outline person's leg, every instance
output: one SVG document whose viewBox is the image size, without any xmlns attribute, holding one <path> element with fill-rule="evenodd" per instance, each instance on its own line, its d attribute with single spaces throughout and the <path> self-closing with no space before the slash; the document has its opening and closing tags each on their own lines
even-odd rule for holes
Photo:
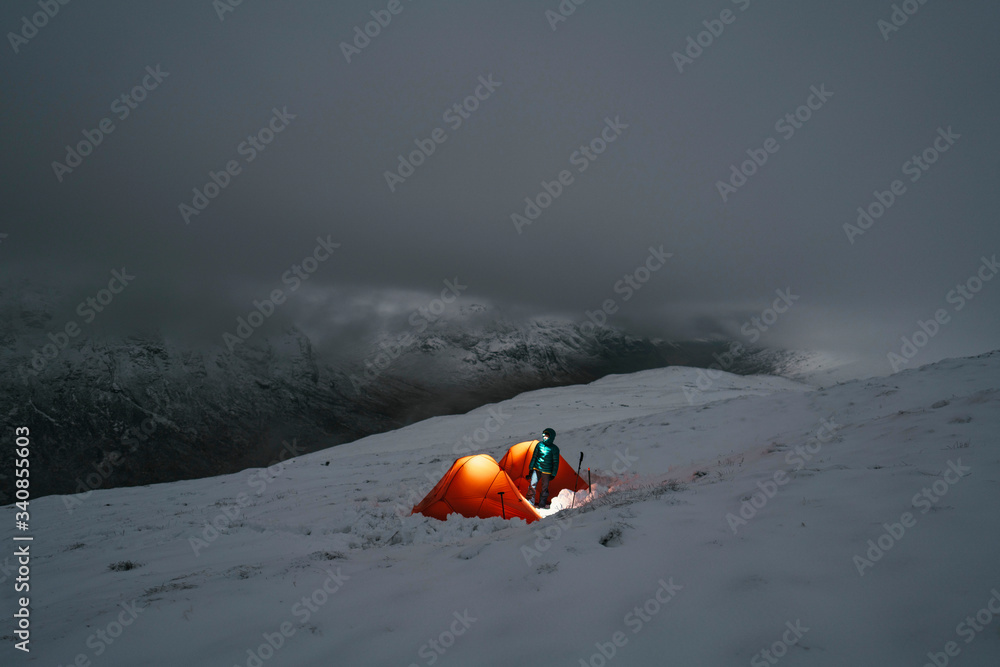
<svg viewBox="0 0 1000 667">
<path fill-rule="evenodd" d="M 540 504 L 537 506 L 544 508 L 548 506 L 549 502 L 549 483 L 552 478 L 552 476 L 548 474 L 540 474 Z"/>
<path fill-rule="evenodd" d="M 537 485 L 539 474 L 536 470 L 532 470 L 529 484 L 528 493 L 526 494 L 527 498 L 532 504 L 537 506 Z"/>
</svg>

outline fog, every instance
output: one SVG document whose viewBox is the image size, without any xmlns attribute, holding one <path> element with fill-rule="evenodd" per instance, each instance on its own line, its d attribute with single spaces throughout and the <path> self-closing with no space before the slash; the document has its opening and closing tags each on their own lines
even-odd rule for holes
<svg viewBox="0 0 1000 667">
<path fill-rule="evenodd" d="M 265 329 L 299 326 L 321 341 L 359 345 L 379 331 L 402 326 L 454 281 L 464 286 L 454 304 L 486 303 L 506 316 L 599 319 L 642 335 L 670 338 L 725 337 L 768 346 L 856 353 L 889 371 L 887 358 L 920 331 L 917 363 L 1000 348 L 1000 281 L 991 281 L 998 268 L 996 87 L 1000 8 L 987 3 L 793 2 L 467 2 L 174 2 L 35 3 L 18 0 L 0 8 L 5 33 L 3 207 L 0 277 L 8 284 L 43 284 L 65 294 L 61 324 L 123 268 L 136 277 L 94 318 L 94 331 L 160 331 L 198 344 L 222 346 L 238 321 L 280 290 Z"/>
</svg>

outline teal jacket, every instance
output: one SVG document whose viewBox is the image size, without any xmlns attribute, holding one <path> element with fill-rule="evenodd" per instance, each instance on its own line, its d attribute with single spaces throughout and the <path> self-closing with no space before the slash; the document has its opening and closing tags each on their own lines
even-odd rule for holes
<svg viewBox="0 0 1000 667">
<path fill-rule="evenodd" d="M 548 474 L 554 477 L 558 469 L 560 457 L 559 452 L 559 448 L 552 442 L 547 443 L 543 440 L 538 443 L 535 447 L 533 455 L 529 466 L 529 470 L 537 470 L 542 473 Z"/>
</svg>

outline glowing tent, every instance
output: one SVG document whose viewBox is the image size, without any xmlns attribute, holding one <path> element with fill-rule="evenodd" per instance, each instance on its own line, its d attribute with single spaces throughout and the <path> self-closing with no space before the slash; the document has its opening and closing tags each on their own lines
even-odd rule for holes
<svg viewBox="0 0 1000 667">
<path fill-rule="evenodd" d="M 486 518 L 503 516 L 508 519 L 518 517 L 530 523 L 542 518 L 522 495 L 515 484 L 490 455 L 478 454 L 458 459 L 424 499 L 413 508 L 413 512 L 443 520 L 454 511 L 466 517 Z M 500 493 L 503 492 L 502 503 Z"/>
<path fill-rule="evenodd" d="M 498 464 L 513 481 L 522 495 L 527 494 L 529 483 L 525 477 L 528 473 L 528 468 L 538 440 L 534 440 L 516 444 L 510 448 Z M 590 489 L 585 480 L 581 478 L 566 460 L 561 455 L 556 476 L 549 484 L 550 497 L 555 497 L 563 488 L 577 491 Z"/>
</svg>

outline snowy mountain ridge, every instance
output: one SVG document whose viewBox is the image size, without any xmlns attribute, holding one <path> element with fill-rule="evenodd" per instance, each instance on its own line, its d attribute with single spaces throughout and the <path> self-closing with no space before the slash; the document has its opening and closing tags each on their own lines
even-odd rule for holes
<svg viewBox="0 0 1000 667">
<path fill-rule="evenodd" d="M 262 468 L 215 478 L 92 492 L 69 513 L 64 496 L 32 501 L 36 535 L 32 591 L 37 643 L 28 663 L 69 664 L 81 658 L 105 665 L 216 664 L 245 666 L 346 664 L 468 665 L 547 664 L 658 664 L 919 665 L 961 654 L 961 664 L 994 665 L 1000 655 L 1000 619 L 989 609 L 995 593 L 1000 534 L 993 529 L 1000 467 L 995 434 L 998 426 L 1000 352 L 949 360 L 883 378 L 816 388 L 783 378 L 721 375 L 692 403 L 685 391 L 698 383 L 698 369 L 674 367 L 606 377 L 586 385 L 536 390 L 462 415 L 439 417 Z M 582 450 L 599 495 L 529 526 L 517 520 L 449 518 L 446 522 L 398 512 L 446 470 L 465 436 L 493 458 L 546 425 L 556 429 L 564 458 L 574 463 Z M 115 625 L 126 607 L 137 612 L 126 627 Z M 536 632 L 539 613 L 547 631 Z"/>
<path fill-rule="evenodd" d="M 60 349 L 60 295 L 53 291 L 22 286 L 0 294 L 0 412 L 13 422 L 34 423 L 36 435 L 56 444 L 38 454 L 47 472 L 36 493 L 77 493 L 94 488 L 136 485 L 216 475 L 272 462 L 293 444 L 299 452 L 314 451 L 412 423 L 433 415 L 461 412 L 535 388 L 587 382 L 606 375 L 674 364 L 709 365 L 723 343 L 655 344 L 611 328 L 584 335 L 579 326 L 567 321 L 510 322 L 487 308 L 467 306 L 419 332 L 410 331 L 408 345 L 400 345 L 398 336 L 384 335 L 354 357 L 331 359 L 296 327 L 270 336 L 261 331 L 230 353 L 222 347 L 204 349 L 187 346 L 155 333 L 125 336 L 91 335 L 72 338 Z M 739 372 L 771 371 L 775 353 L 755 353 L 740 360 Z M 12 460 L 10 452 L 0 453 L 0 463 Z M 0 503 L 8 499 L 6 487 L 0 490 Z"/>
</svg>

